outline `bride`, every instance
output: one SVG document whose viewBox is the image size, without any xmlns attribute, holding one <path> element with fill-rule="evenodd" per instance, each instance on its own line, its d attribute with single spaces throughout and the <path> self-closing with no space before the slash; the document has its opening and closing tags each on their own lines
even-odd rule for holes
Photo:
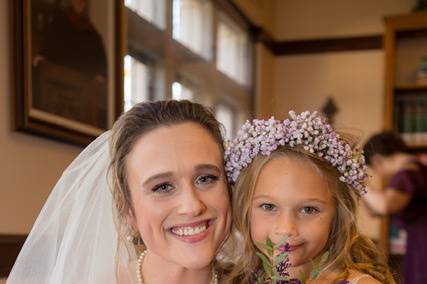
<svg viewBox="0 0 427 284">
<path fill-rule="evenodd" d="M 223 144 L 218 124 L 213 115 L 201 105 L 185 101 L 160 101 L 139 104 L 120 117 L 111 130 L 101 135 L 78 156 L 65 171 L 53 190 L 34 225 L 6 283 L 10 284 L 37 283 L 62 284 L 73 283 L 219 283 L 221 276 L 220 264 L 214 259 L 228 235 L 230 228 L 230 197 L 223 166 Z"/>
</svg>

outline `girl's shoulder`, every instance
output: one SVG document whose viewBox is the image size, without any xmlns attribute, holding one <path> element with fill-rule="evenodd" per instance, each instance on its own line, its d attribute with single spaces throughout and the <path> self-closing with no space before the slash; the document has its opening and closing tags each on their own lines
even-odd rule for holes
<svg viewBox="0 0 427 284">
<path fill-rule="evenodd" d="M 346 283 L 344 282 L 341 284 L 381 284 L 381 282 L 375 279 L 375 278 L 368 274 L 364 274 L 359 272 L 352 272 L 350 275 L 349 279 Z"/>
</svg>

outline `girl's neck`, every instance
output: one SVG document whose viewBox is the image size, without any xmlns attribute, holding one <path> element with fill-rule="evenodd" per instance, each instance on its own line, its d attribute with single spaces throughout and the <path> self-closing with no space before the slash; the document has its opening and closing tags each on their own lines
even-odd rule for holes
<svg viewBox="0 0 427 284">
<path fill-rule="evenodd" d="M 317 279 L 325 273 L 319 273 L 322 272 L 320 271 L 325 272 L 325 268 L 328 266 L 323 259 L 323 258 L 327 257 L 327 252 L 323 252 L 325 253 L 321 254 L 314 259 L 307 261 L 304 263 L 298 266 L 292 266 L 288 268 L 288 270 L 291 279 L 297 278 L 297 279 L 301 278 L 302 273 L 304 275 L 305 279 L 310 279 L 310 276 L 313 276 Z M 314 273 L 315 275 L 312 274 Z"/>
<path fill-rule="evenodd" d="M 289 273 L 291 279 L 293 279 L 297 278 L 297 279 L 301 278 L 301 275 L 304 274 L 305 278 L 308 279 L 310 275 L 311 269 L 312 271 L 313 265 L 310 263 L 306 263 L 301 265 L 300 266 L 290 267 L 287 269 Z"/>
<path fill-rule="evenodd" d="M 168 283 L 172 284 L 185 283 L 206 284 L 211 283 L 213 276 L 213 265 L 198 269 L 188 269 L 184 267 L 180 266 L 175 263 L 170 262 L 153 253 L 148 252 L 144 259 L 142 263 L 142 276 L 144 284 L 161 284 Z"/>
</svg>

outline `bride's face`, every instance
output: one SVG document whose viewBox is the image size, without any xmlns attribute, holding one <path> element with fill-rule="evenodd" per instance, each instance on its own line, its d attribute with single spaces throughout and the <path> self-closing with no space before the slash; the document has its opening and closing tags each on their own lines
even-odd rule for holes
<svg viewBox="0 0 427 284">
<path fill-rule="evenodd" d="M 196 123 L 188 122 L 170 126 L 161 127 L 142 136 L 135 144 L 127 159 L 128 182 L 130 189 L 135 216 L 129 218 L 132 226 L 139 231 L 150 255 L 181 266 L 192 269 L 199 269 L 209 265 L 214 258 L 219 248 L 229 232 L 230 222 L 230 209 L 229 198 L 224 171 L 222 153 L 209 132 Z"/>
</svg>

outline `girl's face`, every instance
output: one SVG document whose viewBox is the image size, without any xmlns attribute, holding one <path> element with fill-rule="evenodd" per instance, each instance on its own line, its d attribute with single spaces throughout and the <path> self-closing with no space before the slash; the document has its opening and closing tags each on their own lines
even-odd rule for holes
<svg viewBox="0 0 427 284">
<path fill-rule="evenodd" d="M 190 269 L 199 269 L 208 266 L 214 258 L 220 246 L 228 234 L 230 225 L 230 211 L 229 196 L 224 171 L 222 154 L 219 147 L 207 131 L 198 124 L 190 122 L 184 122 L 176 125 L 158 128 L 141 137 L 136 143 L 127 158 L 128 183 L 130 188 L 135 217 L 131 213 L 127 220 L 133 228 L 139 231 L 148 251 L 148 256 L 161 263 L 167 262 Z"/>
<path fill-rule="evenodd" d="M 256 184 L 251 210 L 251 236 L 253 241 L 264 243 L 268 235 L 276 243 L 286 235 L 290 246 L 289 259 L 294 271 L 311 267 L 310 261 L 317 257 L 323 250 L 328 239 L 336 207 L 335 202 L 324 178 L 321 177 L 315 166 L 305 161 L 287 157 L 277 157 L 266 164 L 261 171 Z"/>
</svg>

